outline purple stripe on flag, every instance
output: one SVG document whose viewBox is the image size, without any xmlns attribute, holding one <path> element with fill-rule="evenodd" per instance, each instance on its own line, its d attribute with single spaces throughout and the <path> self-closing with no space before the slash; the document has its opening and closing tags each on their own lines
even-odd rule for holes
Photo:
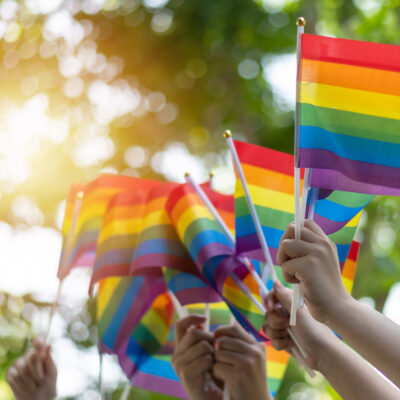
<svg viewBox="0 0 400 400">
<path fill-rule="evenodd" d="M 153 253 L 145 255 L 136 258 L 131 268 L 131 273 L 140 273 L 141 269 L 145 269 L 153 267 L 168 267 L 177 270 L 183 271 L 187 271 L 189 265 L 193 270 L 194 265 L 191 259 L 187 258 L 184 258 L 173 255 L 162 253 Z"/>
<path fill-rule="evenodd" d="M 146 390 L 155 391 L 172 396 L 184 399 L 188 399 L 188 398 L 180 382 L 169 379 L 147 374 L 141 372 L 129 357 L 122 351 L 117 353 L 120 366 L 129 379 L 133 386 Z"/>
<path fill-rule="evenodd" d="M 214 282 L 215 286 L 219 293 L 223 293 L 223 286 L 225 281 L 236 269 L 242 265 L 242 264 L 238 258 L 234 256 L 228 256 L 223 258 L 219 264 L 215 271 L 214 278 Z"/>
<path fill-rule="evenodd" d="M 181 290 L 176 292 L 175 295 L 178 299 L 181 304 L 184 305 L 198 303 L 210 303 L 223 301 L 215 290 L 214 292 L 211 287 L 199 287 L 197 288 L 193 288 Z"/>
<path fill-rule="evenodd" d="M 334 233 L 338 231 L 344 227 L 349 221 L 345 221 L 339 222 L 326 218 L 316 213 L 315 212 L 313 219 L 321 228 L 327 235 Z M 308 210 L 308 205 L 307 208 Z M 307 210 L 306 213 L 308 212 Z"/>
<path fill-rule="evenodd" d="M 335 170 L 314 168 L 311 177 L 311 187 L 324 188 L 331 190 L 337 190 L 370 194 L 387 195 L 391 195 L 400 196 L 400 189 L 388 188 L 384 186 L 375 185 L 362 183 L 349 178 L 338 171 Z"/>
<path fill-rule="evenodd" d="M 130 263 L 120 264 L 109 265 L 101 268 L 93 272 L 89 288 L 89 296 L 92 297 L 94 284 L 98 282 L 103 279 L 110 277 L 116 277 L 127 276 L 129 275 Z"/>
<path fill-rule="evenodd" d="M 183 399 L 189 399 L 183 388 L 180 382 L 169 379 L 147 374 L 143 373 L 139 370 L 137 370 L 133 377 L 130 380 L 133 386 L 146 390 L 154 391 L 158 392 Z"/>
<path fill-rule="evenodd" d="M 255 248 L 255 243 L 259 243 L 256 233 L 252 235 L 244 236 L 240 237 L 240 241 L 237 241 L 237 254 L 240 256 L 245 256 L 252 259 L 258 260 L 265 263 L 265 258 L 262 249 L 259 247 Z M 277 248 L 273 248 L 269 247 L 269 249 L 274 265 L 277 265 L 277 261 L 276 257 L 278 250 Z"/>
<path fill-rule="evenodd" d="M 400 168 L 391 167 L 375 164 L 352 160 L 341 157 L 331 151 L 319 149 L 310 149 L 300 148 L 300 152 L 299 167 L 313 168 L 313 183 L 317 182 L 317 187 L 321 187 L 318 181 L 318 176 L 321 172 L 314 174 L 314 168 L 322 169 L 335 170 L 345 175 L 351 179 L 360 182 L 355 189 L 353 186 L 350 191 L 354 192 L 357 188 L 356 192 L 372 194 L 382 194 L 380 189 L 384 189 L 386 195 L 395 195 L 399 193 L 400 187 Z M 328 188 L 325 184 L 324 188 L 338 190 L 337 186 L 338 182 L 331 182 Z"/>
<path fill-rule="evenodd" d="M 208 244 L 201 248 L 201 249 L 197 254 L 196 259 L 196 263 L 198 267 L 202 269 L 207 260 L 216 256 L 225 255 L 233 255 L 233 249 L 229 246 L 225 244 L 213 242 Z"/>
</svg>

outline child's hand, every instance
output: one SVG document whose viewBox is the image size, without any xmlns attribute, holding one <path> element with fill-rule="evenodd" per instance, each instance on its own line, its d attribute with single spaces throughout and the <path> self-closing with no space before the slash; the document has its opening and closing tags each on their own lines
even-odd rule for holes
<svg viewBox="0 0 400 400">
<path fill-rule="evenodd" d="M 267 386 L 266 373 L 266 365 L 265 344 L 256 342 L 254 338 L 237 325 L 220 326 L 215 332 L 215 339 L 217 342 L 217 348 L 215 352 L 215 362 L 213 370 L 215 377 L 223 381 L 228 387 L 232 400 L 240 400 L 244 399 L 253 400 L 261 400 L 270 399 Z"/>
<path fill-rule="evenodd" d="M 45 342 L 39 339 L 33 339 L 34 349 L 28 351 L 21 357 L 17 359 L 7 372 L 6 377 L 7 381 L 12 389 L 17 400 L 49 400 L 55 398 L 56 394 L 56 388 L 57 370 L 50 353 L 50 346 L 46 345 Z"/>
<path fill-rule="evenodd" d="M 263 328 L 267 336 L 271 338 L 271 344 L 278 350 L 283 350 L 290 351 L 294 344 L 288 333 L 287 329 L 289 325 L 290 316 L 288 311 L 291 305 L 292 291 L 284 287 L 278 280 L 274 285 L 274 289 L 268 294 L 265 301 L 267 310 L 266 321 Z M 294 333 L 308 355 L 306 362 L 312 369 L 319 370 L 320 367 L 321 355 L 330 341 L 338 340 L 329 328 L 315 320 L 310 314 L 306 307 L 298 310 L 296 326 L 291 327 Z"/>
<path fill-rule="evenodd" d="M 190 315 L 178 321 L 175 325 L 175 341 L 176 339 L 175 350 L 172 359 L 172 364 L 186 392 L 191 400 L 219 400 L 222 396 L 222 391 L 214 384 L 207 393 L 204 389 L 206 382 L 206 373 L 212 370 L 213 365 L 214 343 L 214 338 L 213 334 L 197 327 L 205 322 L 205 317 L 197 315 Z"/>
<path fill-rule="evenodd" d="M 277 257 L 278 262 L 282 269 L 284 279 L 290 283 L 300 283 L 304 293 L 305 301 L 312 316 L 320 322 L 327 323 L 340 302 L 346 302 L 352 299 L 343 285 L 339 263 L 335 244 L 328 238 L 315 222 L 306 219 L 304 228 L 301 229 L 301 240 L 294 240 L 294 224 L 289 225 L 281 240 Z"/>
</svg>

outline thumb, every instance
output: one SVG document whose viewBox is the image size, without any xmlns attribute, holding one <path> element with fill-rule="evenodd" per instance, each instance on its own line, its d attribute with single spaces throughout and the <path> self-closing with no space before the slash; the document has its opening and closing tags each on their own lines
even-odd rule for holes
<svg viewBox="0 0 400 400">
<path fill-rule="evenodd" d="M 289 289 L 284 287 L 280 281 L 276 281 L 274 284 L 275 296 L 283 306 L 286 310 L 290 312 L 291 307 L 292 295 L 292 290 Z"/>
</svg>

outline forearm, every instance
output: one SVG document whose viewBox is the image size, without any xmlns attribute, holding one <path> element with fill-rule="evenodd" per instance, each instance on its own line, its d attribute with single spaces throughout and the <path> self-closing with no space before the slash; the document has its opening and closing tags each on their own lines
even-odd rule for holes
<svg viewBox="0 0 400 400">
<path fill-rule="evenodd" d="M 328 325 L 368 361 L 383 373 L 398 386 L 400 387 L 400 327 L 380 313 L 364 305 L 352 298 L 338 304 L 335 312 Z"/>
<path fill-rule="evenodd" d="M 326 378 L 344 400 L 374 400 L 378 399 L 383 400 L 395 400 L 400 399 L 400 391 L 388 382 L 381 376 L 363 359 L 354 351 L 341 341 L 337 340 L 333 343 L 329 343 L 323 354 L 319 364 L 318 369 Z"/>
</svg>

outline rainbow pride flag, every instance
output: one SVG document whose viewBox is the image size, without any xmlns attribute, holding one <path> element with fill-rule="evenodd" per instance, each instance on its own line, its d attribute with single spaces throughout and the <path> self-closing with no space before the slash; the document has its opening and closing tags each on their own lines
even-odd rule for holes
<svg viewBox="0 0 400 400">
<path fill-rule="evenodd" d="M 98 240 L 95 260 L 89 290 L 90 295 L 92 295 L 94 284 L 99 281 L 108 277 L 115 276 L 128 276 L 130 271 L 131 263 L 138 235 L 142 227 L 142 221 L 145 211 L 147 196 L 145 191 L 137 190 L 128 190 L 114 196 L 110 202 L 104 217 Z"/>
<path fill-rule="evenodd" d="M 173 329 L 167 330 L 167 322 L 171 316 L 170 310 L 166 310 L 170 305 L 161 303 L 167 295 L 160 295 L 131 336 L 125 352 L 120 351 L 118 358 L 122 368 L 130 380 L 133 386 L 149 391 L 161 393 L 180 398 L 187 398 L 185 393 L 173 369 L 170 361 L 174 350 L 174 340 Z M 267 359 L 267 375 L 268 385 L 272 396 L 275 396 L 279 388 L 290 357 L 288 353 L 275 350 L 270 343 L 266 343 Z M 220 326 L 230 324 L 230 311 L 225 302 L 210 304 L 210 330 L 213 331 Z M 189 313 L 204 314 L 205 304 L 193 304 L 187 307 Z"/>
<path fill-rule="evenodd" d="M 71 249 L 67 247 L 72 240 L 72 236 L 74 232 L 70 231 L 75 228 L 72 225 L 75 213 L 79 213 L 80 206 L 81 200 L 78 200 L 77 196 L 79 192 L 84 193 L 85 189 L 85 185 L 79 184 L 73 184 L 70 188 L 68 196 L 66 202 L 65 213 L 63 223 L 61 230 L 62 236 L 62 249 L 60 259 L 60 263 L 58 273 L 58 277 L 63 276 L 69 272 L 67 272 L 68 266 L 67 264 L 69 256 L 70 255 L 66 253 L 70 253 Z M 64 264 L 65 259 L 67 262 Z"/>
<path fill-rule="evenodd" d="M 97 316 L 99 336 L 103 348 L 106 348 L 108 352 L 116 353 L 123 348 L 135 327 L 139 324 L 143 316 L 149 309 L 156 298 L 167 290 L 162 272 L 159 274 L 149 274 L 145 276 L 125 277 L 114 277 L 105 279 L 99 282 L 99 288 L 97 296 Z"/>
<path fill-rule="evenodd" d="M 312 186 L 328 189 L 388 195 L 400 195 L 400 47 L 398 46 L 303 34 L 301 42 L 300 89 L 300 120 L 299 167 L 313 168 Z"/>
<path fill-rule="evenodd" d="M 213 302 L 221 300 L 217 293 L 207 282 L 194 263 L 190 255 L 178 236 L 166 210 L 166 205 L 170 195 L 179 185 L 175 183 L 164 183 L 151 190 L 148 195 L 141 229 L 136 246 L 131 266 L 130 273 L 136 275 L 148 274 L 154 271 L 159 274 L 162 270 L 170 288 L 181 301 L 183 305 L 192 303 L 205 302 Z"/>
<path fill-rule="evenodd" d="M 187 396 L 171 364 L 171 358 L 174 350 L 172 322 L 173 314 L 173 307 L 172 302 L 168 294 L 162 294 L 155 299 L 151 307 L 141 320 L 139 324 L 132 332 L 126 345 L 117 352 L 118 360 L 121 367 L 133 386 L 143 389 L 185 399 Z"/>
<path fill-rule="evenodd" d="M 294 184 L 293 172 L 294 160 L 293 156 L 266 148 L 242 142 L 235 141 L 235 145 L 264 234 L 273 260 L 275 264 L 280 240 L 288 224 L 294 221 L 294 196 L 293 192 Z M 314 219 L 337 246 L 340 264 L 343 268 L 363 208 L 371 201 L 374 196 L 365 194 L 326 190 L 319 190 L 315 206 Z M 247 255 L 263 261 L 264 258 L 244 195 L 243 189 L 238 179 L 235 191 L 237 253 Z M 308 203 L 313 195 L 311 190 Z M 280 268 L 277 268 L 277 274 L 281 273 Z"/>
<path fill-rule="evenodd" d="M 345 287 L 350 294 L 351 294 L 354 282 L 355 275 L 357 266 L 357 262 L 360 248 L 360 243 L 356 241 L 353 241 L 350 248 L 348 255 L 343 267 L 342 272 L 342 279 Z"/>
<path fill-rule="evenodd" d="M 148 190 L 160 183 L 156 181 L 140 179 L 126 176 L 109 174 L 105 174 L 86 185 L 74 234 L 73 235 L 73 247 L 67 265 L 58 271 L 58 277 L 63 280 L 73 267 L 92 267 L 95 259 L 97 245 L 97 241 L 101 228 L 104 216 L 107 210 L 110 200 L 117 194 L 129 190 Z"/>
<path fill-rule="evenodd" d="M 239 288 L 231 277 L 233 273 L 247 285 L 254 296 L 262 302 L 257 284 L 240 260 L 235 255 L 235 250 L 212 216 L 189 184 L 184 184 L 179 186 L 171 193 L 166 206 L 168 212 L 178 234 L 198 268 L 230 308 L 235 317 L 242 326 L 249 331 L 259 340 L 265 340 L 264 334 L 260 332 L 264 317 L 247 296 Z M 232 205 L 233 197 L 222 195 L 205 187 L 203 189 L 218 211 L 222 207 L 226 212 Z"/>
</svg>

